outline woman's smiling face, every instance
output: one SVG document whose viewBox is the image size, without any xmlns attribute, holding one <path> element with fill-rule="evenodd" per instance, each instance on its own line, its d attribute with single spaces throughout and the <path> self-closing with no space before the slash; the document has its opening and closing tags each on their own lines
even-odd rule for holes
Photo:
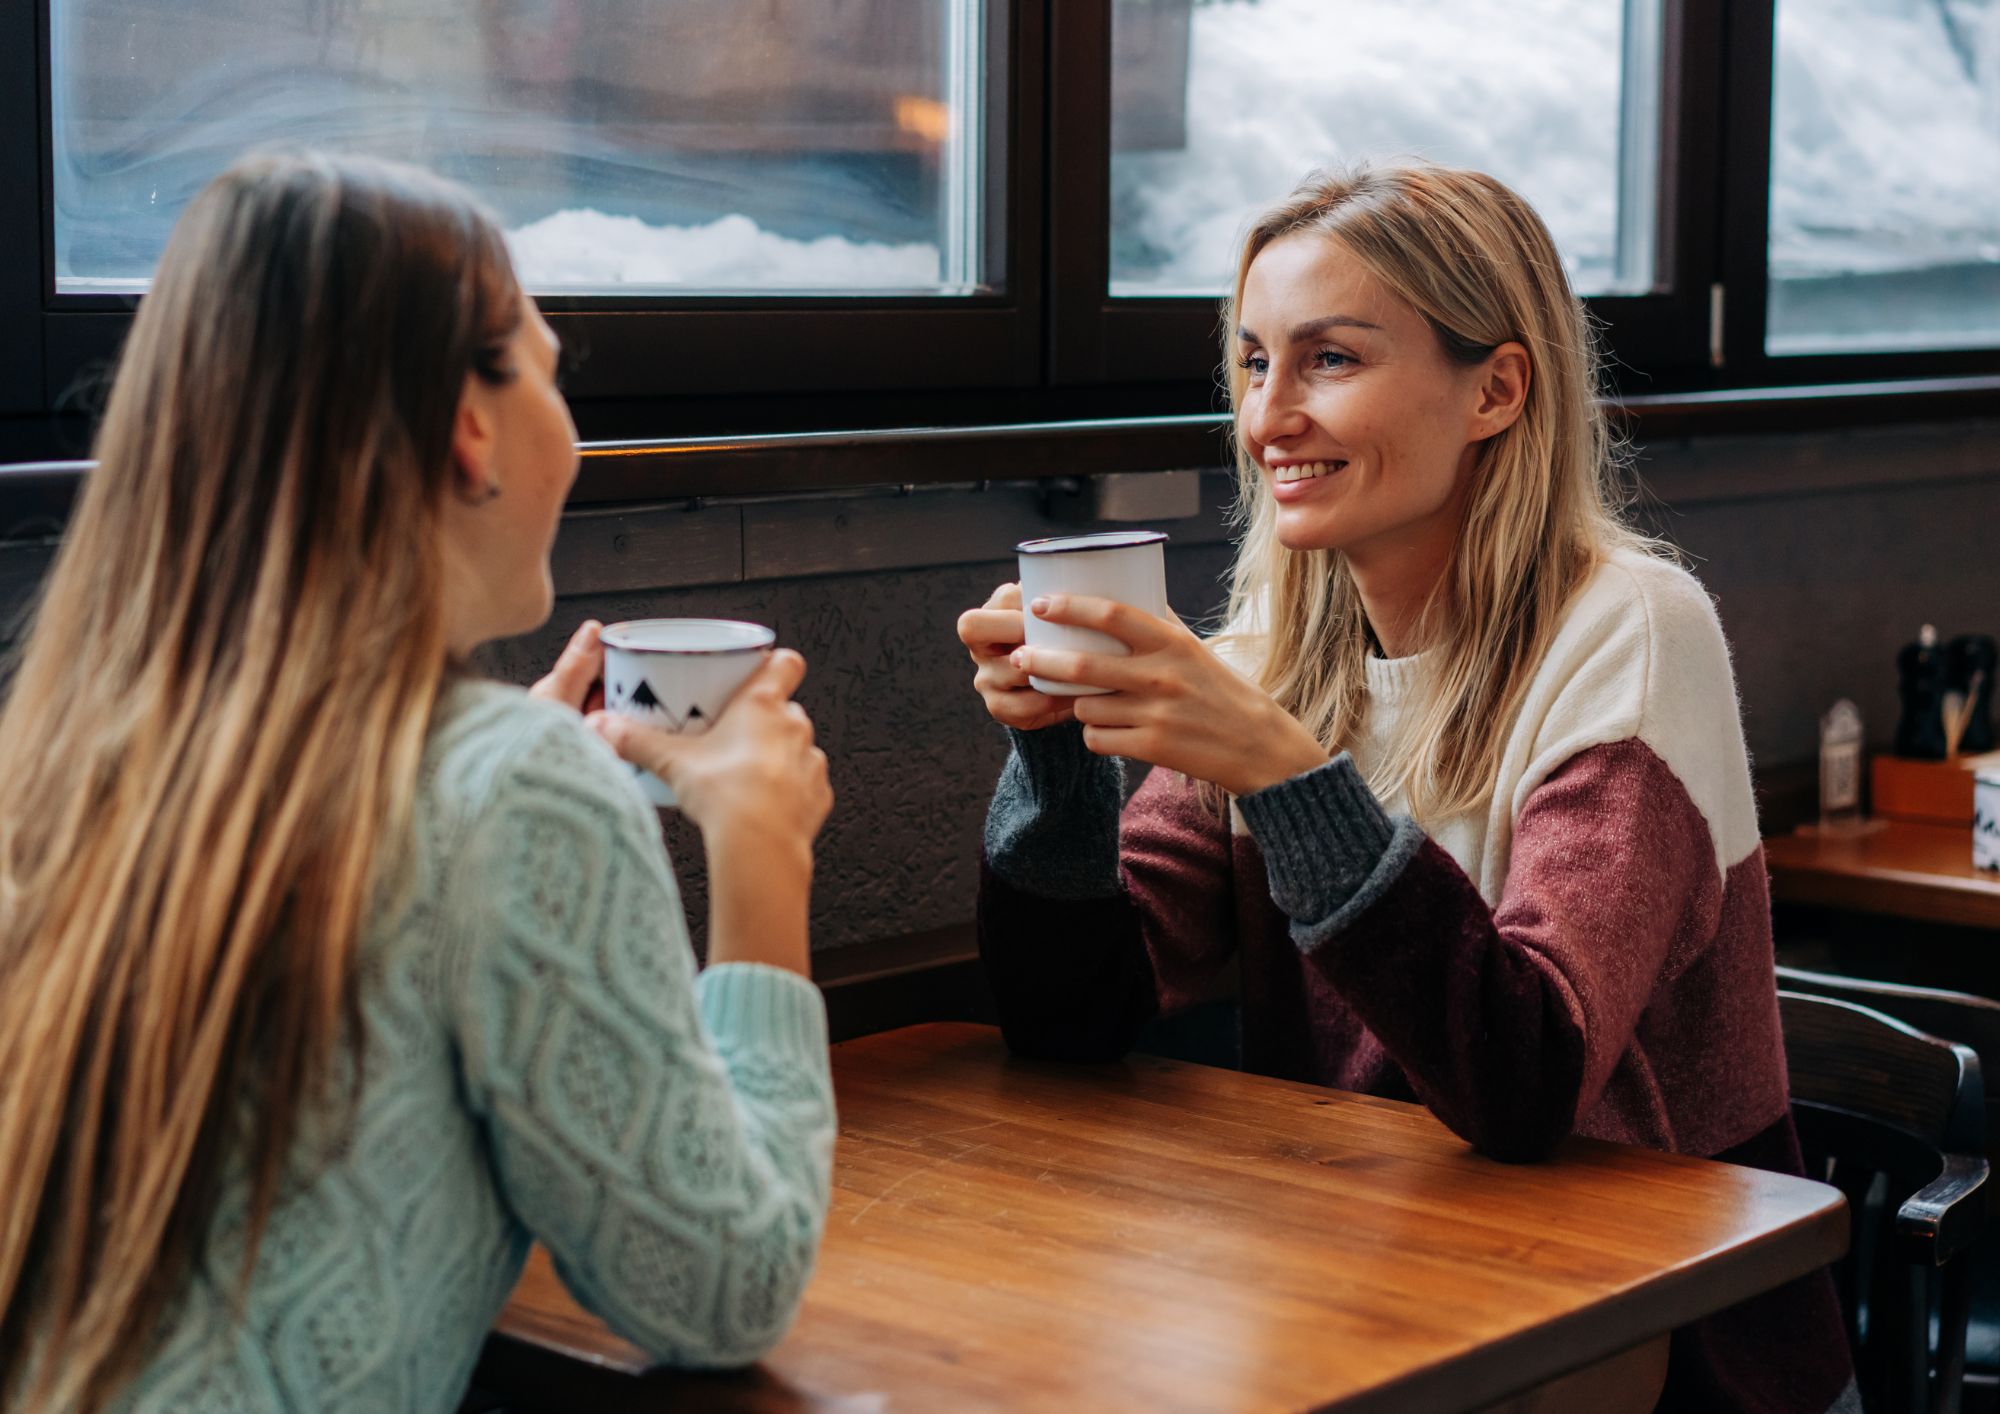
<svg viewBox="0 0 2000 1414">
<path fill-rule="evenodd" d="M 1391 292 L 1334 238 L 1301 231 L 1273 241 L 1257 254 L 1245 276 L 1239 315 L 1236 356 L 1248 379 L 1238 402 L 1236 429 L 1277 504 L 1277 537 L 1288 550 L 1331 549 L 1365 557 L 1378 548 L 1433 546 L 1454 536 L 1478 437 L 1492 434 L 1480 425 L 1481 391 L 1491 361 L 1466 365 L 1449 359 L 1435 331 L 1414 308 Z"/>
</svg>

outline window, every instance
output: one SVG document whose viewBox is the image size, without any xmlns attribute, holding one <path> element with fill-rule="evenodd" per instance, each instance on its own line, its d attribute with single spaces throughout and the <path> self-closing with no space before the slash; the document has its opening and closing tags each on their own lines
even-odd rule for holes
<svg viewBox="0 0 2000 1414">
<path fill-rule="evenodd" d="M 969 294 L 999 284 L 1002 272 L 983 238 L 987 52 L 982 0 L 894 0 L 862 5 L 816 0 L 365 0 L 51 0 L 55 287 L 59 294 L 142 290 L 178 210 L 200 186 L 248 147 L 286 141 L 410 158 L 474 186 L 503 217 L 525 282 L 539 294 Z"/>
<path fill-rule="evenodd" d="M 1778 0 L 1772 123 L 1767 350 L 1776 355 L 2000 347 L 2000 0 Z"/>
<path fill-rule="evenodd" d="M 1660 20 L 1656 4 L 1584 0 L 1527 0 L 1501 7 L 1445 0 L 1119 0 L 1113 10 L 1110 291 L 1115 295 L 1213 295 L 1230 284 L 1234 252 L 1247 216 L 1280 197 L 1312 166 L 1364 158 L 1423 157 L 1491 172 L 1520 190 L 1544 216 L 1582 294 L 1641 293 L 1654 287 L 1654 185 L 1659 166 Z"/>
<path fill-rule="evenodd" d="M 586 437 L 609 438 L 1194 414 L 1217 406 L 1217 306 L 1244 222 L 1316 165 L 1413 155 L 1492 170 L 1536 203 L 1600 329 L 1620 391 L 1662 393 L 2000 372 L 2000 0 L 1266 0 L 27 0 L 0 8 L 0 191 L 35 194 L 0 206 L 0 432 L 90 406 L 178 209 L 242 150 L 282 142 L 410 158 L 471 185 L 503 218 L 525 279 L 582 363 L 567 385 Z M 57 418 L 13 443 L 76 450 L 86 417 Z"/>
</svg>

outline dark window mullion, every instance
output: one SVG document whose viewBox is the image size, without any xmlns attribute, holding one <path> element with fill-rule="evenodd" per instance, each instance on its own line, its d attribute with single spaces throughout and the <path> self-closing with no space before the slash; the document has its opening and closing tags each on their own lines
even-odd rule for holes
<svg viewBox="0 0 2000 1414">
<path fill-rule="evenodd" d="M 1661 53 L 1655 296 L 1648 302 L 1668 315 L 1655 314 L 1645 342 L 1631 344 L 1625 355 L 1635 363 L 1644 359 L 1663 368 L 1694 372 L 1708 364 L 1710 289 L 1721 277 L 1717 217 L 1722 158 L 1723 0 L 1665 0 Z"/>
<path fill-rule="evenodd" d="M 1050 292 L 1049 363 L 1053 383 L 1095 382 L 1107 379 L 1111 338 L 1107 329 L 1110 253 L 1110 163 L 1112 0 L 1049 0 L 1048 287 Z"/>
<path fill-rule="evenodd" d="M 42 156 L 46 149 L 46 105 L 43 99 L 45 41 L 41 38 L 44 4 L 15 4 L 0 10 L 0 135 L 0 191 L 9 194 L 0 204 L 0 415 L 38 412 L 44 403 L 41 321 L 48 256 L 44 246 L 47 203 Z"/>
<path fill-rule="evenodd" d="M 1767 316 L 1772 120 L 1775 44 L 1775 0 L 1739 0 L 1728 8 L 1724 48 L 1721 180 L 1717 225 L 1725 299 L 1724 326 L 1725 380 L 1734 383 L 1767 383 L 1771 375 L 1765 350 Z"/>
</svg>

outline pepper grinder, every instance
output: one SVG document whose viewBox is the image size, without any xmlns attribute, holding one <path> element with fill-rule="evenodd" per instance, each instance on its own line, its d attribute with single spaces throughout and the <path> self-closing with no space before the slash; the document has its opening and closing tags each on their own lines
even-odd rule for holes
<svg viewBox="0 0 2000 1414">
<path fill-rule="evenodd" d="M 1900 713 L 1893 740 L 1894 753 L 1900 757 L 1944 760 L 1949 753 L 1942 710 L 1947 686 L 1945 654 L 1939 650 L 1935 626 L 1925 623 L 1916 642 L 1905 645 L 1898 654 Z"/>
<path fill-rule="evenodd" d="M 1947 745 L 1954 754 L 1979 754 L 1993 749 L 1995 736 L 1992 714 L 1996 668 L 1996 660 L 2000 660 L 2000 647 L 1990 635 L 1959 635 L 1945 646 L 1947 706 L 1956 710 L 1947 713 Z"/>
</svg>

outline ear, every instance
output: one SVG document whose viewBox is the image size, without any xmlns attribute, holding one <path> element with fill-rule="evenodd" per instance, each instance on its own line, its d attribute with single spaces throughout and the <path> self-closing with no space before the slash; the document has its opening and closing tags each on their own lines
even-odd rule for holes
<svg viewBox="0 0 2000 1414">
<path fill-rule="evenodd" d="M 1531 367 L 1525 347 L 1517 342 L 1507 342 L 1495 348 L 1478 370 L 1478 380 L 1468 428 L 1468 441 L 1475 442 L 1491 438 L 1515 423 L 1523 411 L 1531 380 Z"/>
<path fill-rule="evenodd" d="M 496 421 L 490 402 L 490 389 L 476 377 L 468 375 L 455 415 L 452 436 L 452 452 L 457 491 L 463 496 L 483 492 L 492 482 L 492 465 L 497 444 Z"/>
</svg>

